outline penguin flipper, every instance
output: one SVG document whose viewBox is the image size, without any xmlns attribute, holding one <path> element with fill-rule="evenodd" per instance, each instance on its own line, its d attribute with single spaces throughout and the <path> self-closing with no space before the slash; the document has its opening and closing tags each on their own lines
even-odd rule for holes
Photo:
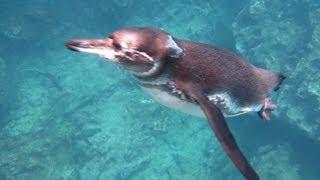
<svg viewBox="0 0 320 180">
<path fill-rule="evenodd" d="M 188 94 L 193 100 L 197 102 L 203 111 L 207 118 L 211 127 L 223 148 L 226 153 L 243 175 L 247 179 L 254 180 L 258 180 L 259 176 L 251 166 L 241 151 L 236 142 L 230 130 L 220 109 L 211 102 L 203 92 L 195 93 L 193 92 Z"/>
</svg>

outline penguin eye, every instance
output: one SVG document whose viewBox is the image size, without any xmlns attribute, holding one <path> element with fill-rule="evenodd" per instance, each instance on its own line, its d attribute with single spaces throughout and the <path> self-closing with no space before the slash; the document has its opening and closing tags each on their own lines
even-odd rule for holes
<svg viewBox="0 0 320 180">
<path fill-rule="evenodd" d="M 118 43 L 113 42 L 113 46 L 116 48 L 114 49 L 121 50 L 121 45 Z"/>
<path fill-rule="evenodd" d="M 114 35 L 110 35 L 108 38 L 110 39 L 114 39 Z"/>
</svg>

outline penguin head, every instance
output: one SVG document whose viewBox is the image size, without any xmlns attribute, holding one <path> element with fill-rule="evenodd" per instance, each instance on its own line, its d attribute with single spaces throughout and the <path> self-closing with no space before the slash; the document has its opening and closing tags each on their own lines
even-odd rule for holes
<svg viewBox="0 0 320 180">
<path fill-rule="evenodd" d="M 79 39 L 71 40 L 66 43 L 66 47 L 74 51 L 89 53 L 98 55 L 103 58 L 107 60 L 113 61 L 118 63 L 122 66 L 132 71 L 137 74 L 141 74 L 146 73 L 153 70 L 165 61 L 170 58 L 179 58 L 182 53 L 182 49 L 178 46 L 172 37 L 166 32 L 162 30 L 150 28 L 126 28 L 114 32 L 105 39 Z"/>
</svg>

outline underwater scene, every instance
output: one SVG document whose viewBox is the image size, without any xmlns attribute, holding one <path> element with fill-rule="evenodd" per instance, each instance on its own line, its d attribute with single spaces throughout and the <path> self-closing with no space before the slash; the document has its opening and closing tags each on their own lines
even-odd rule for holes
<svg viewBox="0 0 320 180">
<path fill-rule="evenodd" d="M 249 113 L 239 116 L 225 118 L 240 148 L 261 179 L 272 180 L 298 180 L 302 179 L 315 180 L 320 179 L 320 0 L 314 0 L 151 0 L 146 1 L 130 0 L 67 0 L 38 0 L 18 1 L 0 0 L 0 180 L 116 180 L 139 179 L 233 180 L 244 179 L 240 172 L 228 157 L 211 129 L 206 118 L 189 115 L 162 105 L 143 91 L 131 73 L 113 62 L 105 61 L 96 56 L 72 52 L 65 47 L 66 41 L 76 38 L 102 39 L 117 30 L 127 27 L 151 27 L 163 29 L 177 39 L 185 39 L 221 47 L 240 55 L 248 62 L 258 67 L 283 73 L 286 77 L 280 89 L 270 95 L 278 108 L 272 112 L 270 121 L 263 121 L 256 112 Z"/>
</svg>

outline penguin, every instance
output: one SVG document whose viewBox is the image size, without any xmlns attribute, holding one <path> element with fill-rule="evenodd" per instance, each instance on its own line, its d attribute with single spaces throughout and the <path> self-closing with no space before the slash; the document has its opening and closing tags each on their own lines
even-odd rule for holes
<svg viewBox="0 0 320 180">
<path fill-rule="evenodd" d="M 277 108 L 269 97 L 270 93 L 279 89 L 280 85 L 285 78 L 282 74 L 259 68 L 247 62 L 240 56 L 225 49 L 201 43 L 175 38 L 165 31 L 157 28 L 139 27 L 131 27 L 118 30 L 112 33 L 107 38 L 101 39 L 76 39 L 68 41 L 65 45 L 69 49 L 74 51 L 88 53 L 97 55 L 108 61 L 113 61 L 131 72 L 141 87 L 155 99 L 162 104 L 168 107 L 193 115 L 206 117 L 216 137 L 226 153 L 245 178 L 254 180 L 259 179 L 259 175 L 255 171 L 241 151 L 227 124 L 225 117 L 237 116 L 245 113 L 256 112 L 264 120 L 270 120 L 269 113 Z"/>
</svg>

